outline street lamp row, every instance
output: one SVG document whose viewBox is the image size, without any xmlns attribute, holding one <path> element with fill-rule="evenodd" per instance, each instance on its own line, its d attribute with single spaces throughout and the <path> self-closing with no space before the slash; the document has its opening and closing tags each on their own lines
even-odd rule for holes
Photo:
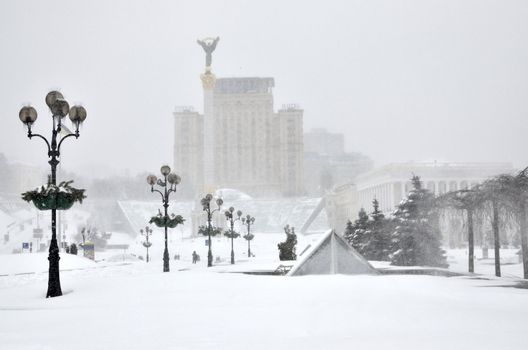
<svg viewBox="0 0 528 350">
<path fill-rule="evenodd" d="M 19 119 L 27 128 L 27 135 L 31 140 L 34 136 L 41 139 L 46 143 L 51 172 L 48 185 L 56 186 L 57 174 L 57 166 L 60 162 L 60 153 L 62 144 L 65 139 L 73 137 L 77 139 L 80 135 L 79 130 L 81 124 L 86 120 L 87 114 L 86 109 L 82 106 L 74 106 L 70 108 L 69 104 L 61 93 L 57 91 L 52 91 L 47 94 L 45 100 L 52 114 L 52 132 L 50 140 L 38 133 L 33 133 L 32 128 L 38 117 L 37 111 L 31 106 L 24 106 L 19 113 Z M 151 187 L 151 192 L 160 193 L 164 209 L 164 216 L 160 215 L 151 219 L 151 223 L 155 222 L 157 226 L 164 227 L 164 234 L 165 244 L 163 258 L 163 272 L 169 272 L 168 233 L 168 227 L 173 227 L 184 222 L 183 218 L 179 215 L 171 219 L 168 215 L 169 198 L 171 193 L 176 192 L 176 187 L 181 181 L 180 176 L 171 172 L 170 166 L 165 165 L 160 168 L 162 177 L 158 178 L 154 175 L 148 175 L 147 182 Z M 51 207 L 51 223 L 52 235 L 49 250 L 49 271 L 48 288 L 46 297 L 54 297 L 62 295 L 59 270 L 59 262 L 60 258 L 56 234 L 56 216 L 57 204 Z M 234 208 L 230 207 L 225 213 L 226 219 L 230 222 L 231 254 L 231 264 L 234 264 L 234 258 L 233 239 L 235 238 L 234 223 L 239 220 L 248 227 L 248 234 L 243 237 L 248 240 L 248 256 L 251 256 L 249 241 L 254 237 L 250 232 L 250 227 L 255 219 L 249 216 L 242 218 L 242 211 L 237 211 L 237 217 L 233 217 Z M 208 267 L 212 266 L 213 261 L 211 236 L 212 226 L 211 222 L 214 212 L 221 210 L 223 200 L 219 198 L 215 200 L 217 206 L 216 210 L 211 208 L 212 194 L 207 194 L 201 201 L 202 206 L 207 215 L 208 229 Z M 64 136 L 60 137 L 63 127 L 63 119 L 68 115 L 74 127 L 74 132 L 70 132 Z M 146 239 L 144 245 L 147 249 L 147 263 L 149 259 L 148 250 L 152 243 L 148 240 L 153 231 L 147 226 L 145 231 L 141 230 L 141 234 L 145 235 Z M 161 190 L 153 188 L 156 184 Z"/>
</svg>

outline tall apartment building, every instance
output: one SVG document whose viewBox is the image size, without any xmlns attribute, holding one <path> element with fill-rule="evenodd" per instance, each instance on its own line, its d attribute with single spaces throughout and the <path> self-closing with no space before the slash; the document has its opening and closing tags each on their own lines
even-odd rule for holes
<svg viewBox="0 0 528 350">
<path fill-rule="evenodd" d="M 186 192 L 195 192 L 203 187 L 204 155 L 203 143 L 204 127 L 204 116 L 193 110 L 193 107 L 188 106 L 184 107 L 177 107 L 174 113 L 174 171 L 178 173 L 182 178 L 182 182 L 181 187 L 187 190 Z"/>
<path fill-rule="evenodd" d="M 274 78 L 220 78 L 215 80 L 212 95 L 212 132 L 204 133 L 204 115 L 194 111 L 191 107 L 178 108 L 174 113 L 175 127 L 174 162 L 175 169 L 182 174 L 185 183 L 193 188 L 194 193 L 209 192 L 219 188 L 233 188 L 255 195 L 278 195 L 295 196 L 303 193 L 303 111 L 295 105 L 287 105 L 275 113 L 273 99 Z M 204 178 L 204 168 L 212 169 L 212 189 Z M 212 158 L 205 157 L 204 150 L 208 145 L 212 145 Z M 204 140 L 205 134 L 210 135 L 208 140 Z M 204 164 L 210 159 L 211 164 Z"/>
</svg>

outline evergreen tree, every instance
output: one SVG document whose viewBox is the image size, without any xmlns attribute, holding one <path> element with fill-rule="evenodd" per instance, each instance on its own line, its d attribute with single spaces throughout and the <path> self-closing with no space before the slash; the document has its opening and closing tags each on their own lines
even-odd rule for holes
<svg viewBox="0 0 528 350">
<path fill-rule="evenodd" d="M 413 266 L 411 265 L 447 267 L 445 252 L 441 249 L 439 238 L 440 234 L 438 223 L 438 212 L 436 207 L 434 194 L 422 187 L 421 181 L 418 176 L 413 176 L 412 179 L 413 188 L 406 197 L 399 205 L 394 213 L 395 229 L 392 235 L 392 243 L 390 259 L 392 265 Z"/>
<path fill-rule="evenodd" d="M 369 224 L 369 218 L 365 210 L 361 208 L 358 214 L 358 218 L 352 225 L 351 223 L 347 224 L 347 232 L 345 233 L 345 237 L 352 246 L 361 254 L 363 254 L 365 244 L 366 236 Z"/>
<path fill-rule="evenodd" d="M 350 244 L 355 229 L 354 225 L 349 219 L 346 224 L 345 230 L 344 233 L 344 237 Z"/>
<path fill-rule="evenodd" d="M 368 229 L 365 235 L 365 242 L 363 248 L 363 254 L 366 259 L 381 261 L 389 259 L 390 242 L 391 240 L 389 228 L 389 222 L 384 215 L 379 209 L 379 203 L 377 199 L 373 199 L 373 212 L 370 214 L 371 220 L 368 225 Z"/>
<path fill-rule="evenodd" d="M 287 236 L 285 242 L 278 243 L 279 254 L 279 258 L 281 261 L 286 260 L 296 260 L 296 248 L 297 240 L 295 232 L 293 227 L 286 225 L 284 229 Z"/>
</svg>

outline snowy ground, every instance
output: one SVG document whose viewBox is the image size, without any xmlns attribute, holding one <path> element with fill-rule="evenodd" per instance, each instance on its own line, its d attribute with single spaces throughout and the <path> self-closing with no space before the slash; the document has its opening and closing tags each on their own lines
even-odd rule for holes
<svg viewBox="0 0 528 350">
<path fill-rule="evenodd" d="M 99 254 L 100 262 L 93 262 L 81 257 L 62 254 L 61 264 L 62 298 L 45 299 L 47 254 L 0 255 L 0 289 L 0 349 L 246 349 L 446 349 L 525 349 L 528 345 L 528 290 L 515 288 L 516 278 L 496 278 L 487 275 L 474 277 L 439 277 L 402 275 L 380 276 L 316 276 L 294 277 L 246 275 L 234 271 L 266 269 L 277 265 L 275 240 L 281 240 L 284 234 L 256 239 L 252 248 L 258 257 L 249 259 L 242 252 L 246 246 L 242 240 L 237 241 L 237 264 L 233 267 L 225 261 L 210 269 L 205 266 L 206 249 L 201 239 L 173 242 L 171 254 L 178 252 L 183 258 L 179 261 L 171 260 L 171 273 L 161 273 L 161 250 L 152 250 L 154 261 L 148 264 L 118 252 Z M 213 245 L 214 254 L 226 259 L 229 252 L 229 241 L 219 238 Z M 464 250 L 449 252 L 451 262 L 465 271 Z M 195 266 L 190 261 L 190 252 L 198 248 L 203 260 Z M 318 238 L 301 236 L 299 247 L 304 247 Z M 477 270 L 487 266 L 481 259 L 477 264 Z"/>
</svg>

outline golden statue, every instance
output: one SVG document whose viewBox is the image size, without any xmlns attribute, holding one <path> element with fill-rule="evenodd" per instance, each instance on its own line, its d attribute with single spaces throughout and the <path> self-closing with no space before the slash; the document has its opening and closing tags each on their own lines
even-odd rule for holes
<svg viewBox="0 0 528 350">
<path fill-rule="evenodd" d="M 205 38 L 201 40 L 197 40 L 197 42 L 204 50 L 206 54 L 206 67 L 210 67 L 212 62 L 212 52 L 214 51 L 219 40 L 219 36 L 215 38 Z"/>
</svg>

